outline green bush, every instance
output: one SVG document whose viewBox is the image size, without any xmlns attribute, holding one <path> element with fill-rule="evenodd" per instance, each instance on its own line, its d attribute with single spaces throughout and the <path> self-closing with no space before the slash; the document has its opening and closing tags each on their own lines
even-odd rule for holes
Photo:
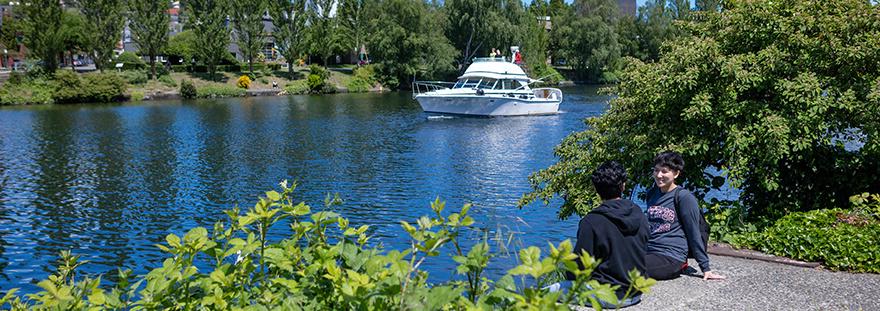
<svg viewBox="0 0 880 311">
<path fill-rule="evenodd" d="M 54 102 L 54 93 L 55 87 L 53 83 L 45 79 L 23 79 L 16 83 L 4 83 L 0 89 L 0 105 L 17 105 L 40 104 L 50 104 Z"/>
<path fill-rule="evenodd" d="M 536 66 L 532 70 L 532 76 L 536 79 L 540 79 L 545 82 L 538 84 L 541 86 L 554 86 L 559 84 L 564 78 L 557 70 L 552 67 L 542 63 Z"/>
<path fill-rule="evenodd" d="M 66 70 L 58 70 L 55 75 L 55 91 L 54 98 L 56 103 L 80 103 L 99 102 L 104 103 L 118 101 L 124 98 L 127 87 L 125 80 L 115 73 L 94 73 L 82 75 Z"/>
<path fill-rule="evenodd" d="M 320 94 L 333 93 L 336 91 L 335 87 L 327 82 L 330 76 L 330 71 L 323 67 L 316 65 L 310 65 L 310 73 L 307 77 L 306 82 L 309 89 L 310 93 L 315 94 Z"/>
<path fill-rule="evenodd" d="M 171 71 L 174 72 L 187 72 L 188 70 L 188 66 L 186 65 L 172 65 L 171 67 Z"/>
<path fill-rule="evenodd" d="M 213 85 L 208 85 L 197 88 L 197 93 L 199 98 L 213 98 L 236 97 L 242 97 L 247 94 L 247 90 L 233 86 L 228 85 L 212 84 Z"/>
<path fill-rule="evenodd" d="M 144 69 L 148 66 L 143 59 L 139 56 L 132 52 L 123 52 L 116 58 L 116 62 L 123 64 L 122 70 L 139 70 Z"/>
<path fill-rule="evenodd" d="M 134 101 L 141 101 L 143 100 L 145 96 L 144 92 L 138 91 L 134 91 L 136 92 L 132 92 L 131 96 L 131 100 Z"/>
<path fill-rule="evenodd" d="M 171 76 L 167 75 L 163 75 L 158 78 L 159 82 L 168 87 L 177 87 L 177 83 L 175 81 Z"/>
<path fill-rule="evenodd" d="M 353 71 L 353 77 L 346 86 L 350 92 L 366 92 L 372 89 L 376 82 L 377 82 L 375 70 L 372 65 L 368 65 L 363 67 L 357 68 Z"/>
<path fill-rule="evenodd" d="M 830 269 L 863 272 L 880 273 L 880 222 L 843 209 L 823 209 L 806 212 L 796 212 L 779 219 L 771 226 L 759 232 L 744 234 L 733 239 L 734 245 L 755 249 L 771 254 L 809 261 L 821 261 Z"/>
<path fill-rule="evenodd" d="M 149 79 L 149 76 L 147 70 L 128 70 L 117 73 L 123 78 L 127 83 L 135 85 L 141 85 L 146 84 Z"/>
<path fill-rule="evenodd" d="M 461 247 L 462 239 L 478 231 L 466 205 L 457 212 L 446 211 L 444 202 L 436 200 L 431 204 L 433 215 L 420 217 L 415 223 L 401 221 L 402 229 L 411 241 L 403 250 L 386 250 L 371 242 L 370 225 L 356 226 L 332 210 L 341 200 L 328 198 L 316 213 L 307 203 L 293 201 L 293 188 L 282 182 L 280 192 L 268 191 L 254 206 L 243 213 L 237 208 L 226 212 L 229 220 L 219 221 L 210 229 L 201 227 L 191 229 L 183 236 L 168 234 L 163 243 L 156 246 L 168 255 L 161 265 L 143 276 L 132 276 L 130 271 L 120 271 L 117 283 L 108 289 L 103 288 L 100 279 L 77 273 L 83 262 L 69 252 L 62 252 L 56 274 L 36 284 L 44 290 L 23 301 L 12 292 L 0 298 L 0 307 L 9 304 L 12 309 L 90 310 L 95 309 L 195 310 L 227 310 L 245 307 L 257 310 L 535 310 L 567 310 L 570 304 L 598 306 L 596 297 L 616 303 L 615 287 L 590 280 L 590 274 L 600 263 L 587 255 L 576 256 L 570 240 L 551 246 L 548 254 L 533 246 L 519 251 L 518 264 L 497 280 L 491 280 L 483 274 L 494 256 L 487 241 L 479 242 L 468 250 Z M 428 282 L 429 273 L 423 269 L 426 260 L 433 260 L 444 252 L 450 252 L 462 279 L 433 284 Z M 543 288 L 565 272 L 576 276 L 572 291 L 551 293 Z M 635 270 L 629 275 L 635 286 L 629 292 L 647 292 L 654 281 L 641 277 Z M 272 227 L 284 225 L 292 233 L 281 241 L 270 241 L 266 234 Z"/>
<path fill-rule="evenodd" d="M 301 95 L 308 94 L 310 90 L 308 85 L 305 80 L 297 80 L 287 84 L 284 88 L 285 92 L 290 95 Z"/>
<path fill-rule="evenodd" d="M 185 99 L 193 99 L 198 97 L 198 93 L 196 88 L 193 83 L 189 80 L 182 80 L 180 84 L 180 87 L 179 92 L 181 97 Z"/>
</svg>

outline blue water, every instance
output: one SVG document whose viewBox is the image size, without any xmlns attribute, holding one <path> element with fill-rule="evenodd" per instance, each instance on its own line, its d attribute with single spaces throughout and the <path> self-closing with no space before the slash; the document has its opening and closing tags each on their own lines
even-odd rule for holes
<svg viewBox="0 0 880 311">
<path fill-rule="evenodd" d="M 473 203 L 472 212 L 481 230 L 467 235 L 468 245 L 488 234 L 489 238 L 514 234 L 513 242 L 492 242 L 492 248 L 499 253 L 489 272 L 491 278 L 504 274 L 515 262 L 499 245 L 504 243 L 509 253 L 528 245 L 546 247 L 548 241 L 556 243 L 575 236 L 577 219 L 557 220 L 557 203 L 516 209 L 516 201 L 530 189 L 527 176 L 556 162 L 552 149 L 568 134 L 585 129 L 583 118 L 604 113 L 608 97 L 597 96 L 595 88 L 564 89 L 567 97 L 558 116 L 487 118 L 428 118 L 407 93 L 247 98 L 186 102 L 174 101 L 119 105 L 86 105 L 0 108 L 0 289 L 19 287 L 26 293 L 40 290 L 33 284 L 52 273 L 59 251 L 68 249 L 90 261 L 81 271 L 91 274 L 114 274 L 117 267 L 128 268 L 141 275 L 160 264 L 165 255 L 155 247 L 169 232 L 181 235 L 194 226 L 212 227 L 214 222 L 225 218 L 222 211 L 236 206 L 251 207 L 257 197 L 283 180 L 298 181 L 297 198 L 319 208 L 327 193 L 339 193 L 345 203 L 336 209 L 354 224 L 368 224 L 375 243 L 390 249 L 403 249 L 409 242 L 398 223 L 431 213 L 429 203 L 438 196 L 447 202 L 447 209 L 458 209 L 465 203 Z M 424 263 L 434 282 L 455 277 L 453 261 L 440 257 Z M 272 232 L 274 240 L 287 234 L 283 226 Z"/>
</svg>

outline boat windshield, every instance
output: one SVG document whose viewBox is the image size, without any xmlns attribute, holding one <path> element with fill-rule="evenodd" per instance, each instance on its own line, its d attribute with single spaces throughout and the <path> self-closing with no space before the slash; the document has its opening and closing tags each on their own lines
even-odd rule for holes
<svg viewBox="0 0 880 311">
<path fill-rule="evenodd" d="M 464 78 L 458 80 L 453 87 L 453 89 L 457 89 L 462 88 L 467 89 L 478 88 L 482 89 L 505 90 L 512 90 L 519 89 L 523 84 L 522 82 L 512 79 L 502 79 L 498 80 L 490 78 Z"/>
</svg>

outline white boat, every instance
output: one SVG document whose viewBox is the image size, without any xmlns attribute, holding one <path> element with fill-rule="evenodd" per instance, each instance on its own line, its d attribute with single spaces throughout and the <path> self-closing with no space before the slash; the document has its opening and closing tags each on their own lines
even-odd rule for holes
<svg viewBox="0 0 880 311">
<path fill-rule="evenodd" d="M 542 88 L 530 89 L 529 84 L 542 81 L 529 78 L 520 67 L 501 58 L 477 58 L 455 82 L 423 81 L 413 82 L 413 97 L 425 112 L 429 113 L 486 116 L 511 116 L 556 114 L 563 99 L 563 93 L 557 88 Z"/>
</svg>

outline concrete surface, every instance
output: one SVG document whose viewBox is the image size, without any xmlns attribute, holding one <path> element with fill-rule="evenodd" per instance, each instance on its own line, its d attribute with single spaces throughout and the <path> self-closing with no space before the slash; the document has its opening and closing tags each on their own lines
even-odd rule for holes
<svg viewBox="0 0 880 311">
<path fill-rule="evenodd" d="M 658 282 L 649 294 L 643 296 L 641 304 L 624 309 L 629 311 L 648 310 L 880 310 L 880 275 L 834 272 L 817 268 L 805 268 L 753 260 L 719 256 L 711 256 L 712 269 L 728 277 L 724 281 L 703 281 L 701 277 L 683 276 L 678 279 Z M 697 267 L 696 261 L 691 260 L 690 267 Z M 579 308 L 579 310 L 589 310 L 589 308 Z"/>
</svg>

